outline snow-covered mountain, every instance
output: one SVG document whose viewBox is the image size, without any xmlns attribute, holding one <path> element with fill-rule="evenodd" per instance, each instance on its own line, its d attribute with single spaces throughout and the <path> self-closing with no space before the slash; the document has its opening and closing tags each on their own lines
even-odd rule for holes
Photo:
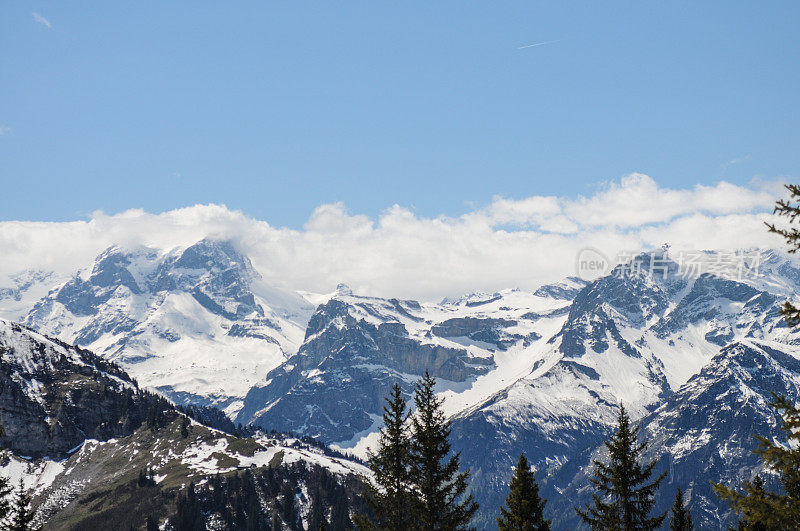
<svg viewBox="0 0 800 531">
<path fill-rule="evenodd" d="M 658 469 L 668 471 L 656 510 L 668 511 L 676 488 L 683 488 L 696 525 L 703 529 L 727 529 L 736 525 L 736 518 L 725 504 L 721 504 L 712 489 L 711 481 L 736 486 L 760 473 L 773 488 L 779 488 L 772 473 L 763 469 L 758 458 L 753 452 L 756 444 L 755 435 L 777 440 L 783 437 L 776 411 L 769 405 L 773 393 L 785 396 L 795 402 L 800 401 L 800 361 L 786 350 L 797 352 L 784 344 L 743 338 L 727 345 L 705 366 L 657 409 L 641 421 L 641 434 L 648 438 L 650 445 L 645 458 L 658 460 Z M 591 502 L 588 479 L 593 459 L 606 457 L 602 447 L 590 452 L 584 451 L 577 455 L 568 466 L 553 470 L 544 482 L 543 493 L 552 500 L 552 512 L 557 528 L 575 528 L 579 523 L 571 506 Z"/>
<path fill-rule="evenodd" d="M 25 324 L 42 332 L 90 349 L 122 365 L 143 385 L 159 389 L 178 403 L 197 403 L 215 405 L 231 413 L 236 411 L 248 389 L 297 350 L 313 307 L 298 294 L 273 288 L 265 284 L 246 256 L 238 252 L 230 242 L 203 240 L 191 246 L 165 251 L 149 248 L 127 249 L 112 247 L 100 254 L 93 263 L 51 291 L 34 305 L 25 318 Z"/>
<path fill-rule="evenodd" d="M 787 329 L 777 310 L 785 297 L 793 297 L 798 291 L 796 266 L 772 253 L 766 254 L 760 277 L 728 278 L 707 274 L 692 276 L 682 274 L 678 264 L 659 254 L 639 255 L 642 267 L 622 266 L 607 276 L 597 279 L 577 294 L 561 329 L 548 340 L 554 362 L 531 372 L 479 406 L 458 415 L 454 420 L 454 434 L 465 463 L 474 467 L 473 487 L 491 508 L 499 504 L 509 471 L 520 452 L 525 452 L 538 469 L 574 473 L 575 466 L 584 471 L 589 464 L 579 457 L 600 444 L 614 428 L 618 404 L 622 402 L 635 419 L 663 417 L 651 412 L 667 404 L 703 371 L 717 373 L 722 349 L 729 345 L 756 340 L 780 346 L 786 360 L 799 355 L 798 334 Z M 755 415 L 744 422 L 759 426 L 773 420 L 770 412 L 763 408 L 742 413 Z M 692 429 L 711 433 L 714 416 L 697 416 Z M 722 427 L 708 445 L 726 445 L 728 436 Z M 658 259 L 665 267 L 659 275 L 649 274 L 648 261 Z M 770 392 L 763 390 L 759 400 L 767 402 Z M 483 514 L 485 524 L 490 522 L 491 514 Z M 696 503 L 711 503 L 707 498 Z"/>
<path fill-rule="evenodd" d="M 45 337 L 21 325 L 0 319 L 0 435 L 0 445 L 20 455 L 35 457 L 62 457 L 88 437 L 109 438 L 128 434 L 134 425 L 145 417 L 150 397 L 140 395 L 130 377 L 113 364 L 87 351 Z"/>
<path fill-rule="evenodd" d="M 393 384 L 398 381 L 408 394 L 416 381 L 427 370 L 439 379 L 439 390 L 447 397 L 446 408 L 453 414 L 477 404 L 547 360 L 536 353 L 547 351 L 546 340 L 558 330 L 566 309 L 566 301 L 514 290 L 488 295 L 476 295 L 436 304 L 358 296 L 341 287 L 328 301 L 320 305 L 308 323 L 305 340 L 297 353 L 267 375 L 266 381 L 249 391 L 237 421 L 306 434 L 349 448 L 378 428 L 384 399 Z"/>
<path fill-rule="evenodd" d="M 23 320 L 34 304 L 47 295 L 50 290 L 61 284 L 66 280 L 54 272 L 30 269 L 26 269 L 8 277 L 0 276 L 0 318 L 16 322 Z"/>
</svg>

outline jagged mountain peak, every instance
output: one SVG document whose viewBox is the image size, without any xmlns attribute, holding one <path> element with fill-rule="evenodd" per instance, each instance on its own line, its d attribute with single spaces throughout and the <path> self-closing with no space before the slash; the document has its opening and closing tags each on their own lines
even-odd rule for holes
<svg viewBox="0 0 800 531">
<path fill-rule="evenodd" d="M 62 284 L 65 279 L 55 272 L 35 269 L 26 269 L 4 277 L 0 277 L 0 317 L 15 321 L 21 321 L 30 310 L 32 306 L 52 289 Z"/>
<path fill-rule="evenodd" d="M 336 287 L 334 294 L 336 296 L 352 296 L 353 292 L 351 288 L 347 284 L 343 283 L 339 283 Z"/>
<path fill-rule="evenodd" d="M 675 489 L 680 486 L 687 494 L 687 502 L 695 523 L 701 529 L 726 529 L 736 524 L 736 517 L 725 503 L 721 503 L 711 486 L 712 481 L 735 486 L 759 473 L 771 484 L 775 477 L 764 470 L 753 451 L 757 444 L 755 434 L 777 440 L 782 440 L 777 412 L 770 405 L 773 393 L 786 396 L 792 401 L 800 401 L 800 362 L 783 344 L 767 341 L 737 340 L 724 347 L 696 374 L 670 396 L 654 411 L 640 420 L 640 434 L 650 441 L 644 459 L 657 460 L 656 473 L 666 470 L 670 472 L 661 488 L 655 511 L 666 511 L 672 502 Z M 552 469 L 543 487 L 544 494 L 552 496 L 554 521 L 557 528 L 574 528 L 579 522 L 571 508 L 590 501 L 589 477 L 592 459 L 606 459 L 604 447 L 598 445 L 578 453 L 570 465 Z"/>
<path fill-rule="evenodd" d="M 464 306 L 472 307 L 487 304 L 500 299 L 503 295 L 499 292 L 489 293 L 477 291 L 454 297 L 446 297 L 439 303 L 443 305 Z"/>
</svg>

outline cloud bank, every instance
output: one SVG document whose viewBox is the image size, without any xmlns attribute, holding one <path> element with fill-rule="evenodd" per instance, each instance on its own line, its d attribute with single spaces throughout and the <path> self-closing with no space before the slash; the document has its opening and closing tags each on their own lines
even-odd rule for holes
<svg viewBox="0 0 800 531">
<path fill-rule="evenodd" d="M 734 249 L 748 247 L 783 248 L 780 239 L 767 233 L 762 222 L 770 219 L 773 202 L 784 195 L 780 183 L 755 181 L 744 187 L 726 183 L 682 189 L 663 188 L 645 174 L 632 174 L 602 186 L 590 197 L 535 196 L 521 199 L 496 197 L 486 206 L 457 217 L 424 218 L 397 204 L 376 218 L 349 213 L 343 203 L 319 205 L 301 230 L 276 227 L 219 204 L 198 205 L 157 214 L 135 209 L 111 216 L 98 211 L 87 220 L 60 223 L 14 221 L 0 222 L 1 276 L 30 268 L 55 271 L 66 276 L 89 264 L 99 252 L 111 245 L 132 246 L 144 245 L 165 249 L 189 245 L 205 237 L 230 239 L 248 256 L 267 281 L 288 288 L 323 293 L 332 291 L 339 282 L 347 283 L 359 294 L 418 298 L 427 301 L 474 291 L 491 291 L 514 287 L 529 289 L 574 274 L 575 258 L 582 247 L 593 246 L 613 258 L 618 252 L 651 249 L 668 242 L 674 249 Z"/>
</svg>

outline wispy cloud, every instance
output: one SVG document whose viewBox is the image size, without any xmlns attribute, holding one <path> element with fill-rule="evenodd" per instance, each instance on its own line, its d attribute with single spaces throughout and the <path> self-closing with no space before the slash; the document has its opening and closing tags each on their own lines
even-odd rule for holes
<svg viewBox="0 0 800 531">
<path fill-rule="evenodd" d="M 4 136 L 10 133 L 11 132 L 11 128 L 8 126 L 4 125 L 0 125 L 0 137 Z"/>
<path fill-rule="evenodd" d="M 530 48 L 547 45 L 550 44 L 560 42 L 560 40 L 550 40 L 552 41 L 547 41 L 539 42 L 521 46 L 516 49 L 520 50 Z"/>
<path fill-rule="evenodd" d="M 721 165 L 724 170 L 731 166 L 745 163 L 751 161 L 752 157 L 748 155 L 738 157 L 734 158 L 726 162 Z"/>
<path fill-rule="evenodd" d="M 50 21 L 40 14 L 36 12 L 33 12 L 32 15 L 34 21 L 48 28 L 48 29 L 52 29 L 52 25 Z"/>
</svg>

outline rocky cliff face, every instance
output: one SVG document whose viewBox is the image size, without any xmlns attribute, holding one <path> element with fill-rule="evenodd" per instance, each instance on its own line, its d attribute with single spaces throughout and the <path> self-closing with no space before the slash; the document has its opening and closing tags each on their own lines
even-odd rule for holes
<svg viewBox="0 0 800 531">
<path fill-rule="evenodd" d="M 129 250 L 113 247 L 100 254 L 94 263 L 39 301 L 24 320 L 27 325 L 66 341 L 90 348 L 108 359 L 119 362 L 144 385 L 157 388 L 179 403 L 194 403 L 218 406 L 232 412 L 237 410 L 247 389 L 296 350 L 301 340 L 306 322 L 313 308 L 300 295 L 280 291 L 264 284 L 248 259 L 227 242 L 203 240 L 187 248 L 167 252 L 146 248 Z"/>
</svg>

